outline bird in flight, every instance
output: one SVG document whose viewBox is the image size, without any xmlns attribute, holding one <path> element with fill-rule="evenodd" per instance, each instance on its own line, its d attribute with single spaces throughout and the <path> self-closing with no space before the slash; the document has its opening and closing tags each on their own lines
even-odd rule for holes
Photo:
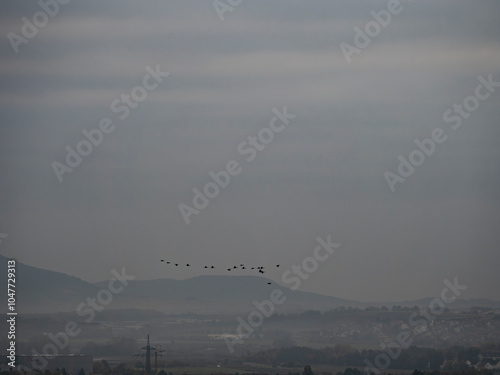
<svg viewBox="0 0 500 375">
<path fill-rule="evenodd" d="M 257 270 L 260 274 L 264 274 L 266 272 L 264 271 L 265 267 L 263 266 L 258 266 L 248 267 L 243 264 L 238 265 L 240 266 L 235 265 L 227 267 L 227 271 L 231 271 L 240 269 L 243 270 L 249 269 L 253 270 Z M 169 261 L 164 260 L 166 259 L 160 259 L 161 262 L 165 262 L 167 264 L 172 264 L 176 266 L 177 267 L 181 264 L 177 263 L 172 263 Z M 203 268 L 206 269 L 213 269 L 216 267 L 213 265 L 204 265 Z M 193 266 L 189 263 L 184 264 L 187 268 Z M 280 264 L 278 264 L 274 265 L 278 268 L 280 267 Z M 268 286 L 269 285 L 273 284 L 271 282 L 267 282 Z"/>
</svg>

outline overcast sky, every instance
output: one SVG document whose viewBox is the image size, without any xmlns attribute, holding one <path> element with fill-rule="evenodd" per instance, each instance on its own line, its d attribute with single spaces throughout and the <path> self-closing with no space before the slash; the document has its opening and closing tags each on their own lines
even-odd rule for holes
<svg viewBox="0 0 500 375">
<path fill-rule="evenodd" d="M 379 31 L 370 12 L 387 11 L 388 1 L 245 1 L 218 15 L 211 1 L 76 1 L 61 6 L 45 19 L 37 2 L 12 0 L 1 2 L 0 23 L 0 233 L 9 234 L 0 244 L 0 253 L 30 265 L 66 273 L 92 282 L 111 278 L 110 270 L 123 268 L 139 279 L 166 278 L 182 279 L 203 274 L 229 274 L 223 267 L 234 264 L 263 265 L 282 264 L 265 275 L 280 283 L 282 273 L 315 252 L 317 236 L 339 243 L 340 247 L 299 285 L 301 290 L 363 301 L 387 301 L 439 296 L 446 278 L 468 286 L 464 298 L 483 297 L 500 300 L 499 161 L 500 87 L 482 85 L 476 98 L 479 77 L 500 82 L 500 1 L 405 1 Z M 241 172 L 186 224 L 178 205 L 193 206 L 193 188 L 201 190 L 212 180 L 208 173 L 224 170 L 229 161 L 237 162 Z M 404 182 L 395 182 L 392 192 L 383 173 L 398 175 L 399 155 L 408 160 L 417 139 L 429 138 L 441 130 L 441 141 Z M 71 171 L 57 177 L 53 162 L 66 164 L 67 146 L 75 149 L 106 117 L 112 121 L 99 144 Z M 282 128 L 252 159 L 237 148 L 251 136 L 256 136 L 285 106 L 290 118 Z M 468 98 L 464 117 L 446 122 L 442 115 Z M 363 30 L 369 23 L 372 34 L 364 48 L 355 47 L 356 26 Z M 146 100 L 133 102 L 127 117 L 121 97 L 133 93 Z M 194 264 L 191 268 L 167 267 L 160 259 Z M 149 68 L 163 72 L 157 80 L 146 78 L 147 91 L 142 87 Z M 40 25 L 36 34 L 24 24 L 23 17 Z M 359 49 L 346 58 L 340 45 Z M 204 264 L 214 264 L 220 271 L 204 272 Z"/>
</svg>

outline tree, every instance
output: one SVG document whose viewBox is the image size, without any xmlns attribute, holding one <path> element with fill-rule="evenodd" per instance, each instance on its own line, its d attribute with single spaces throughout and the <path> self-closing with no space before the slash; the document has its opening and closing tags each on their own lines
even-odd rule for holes
<svg viewBox="0 0 500 375">
<path fill-rule="evenodd" d="M 344 370 L 344 375 L 361 375 L 361 371 L 360 370 L 356 368 L 351 368 L 349 367 Z"/>
<path fill-rule="evenodd" d="M 118 370 L 120 374 L 125 375 L 127 368 L 126 364 L 124 363 L 119 363 L 117 366 L 117 370 Z"/>
<path fill-rule="evenodd" d="M 336 344 L 334 348 L 336 353 L 343 354 L 350 353 L 358 351 L 355 348 L 348 344 L 340 343 L 338 344 Z"/>
<path fill-rule="evenodd" d="M 306 365 L 304 368 L 304 370 L 302 374 L 303 375 L 314 375 L 314 373 L 313 373 L 310 365 Z"/>
</svg>

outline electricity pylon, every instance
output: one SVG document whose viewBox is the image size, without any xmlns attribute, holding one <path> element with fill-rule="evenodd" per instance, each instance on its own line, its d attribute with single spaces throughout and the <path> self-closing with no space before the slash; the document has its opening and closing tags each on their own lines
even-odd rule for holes
<svg viewBox="0 0 500 375">
<path fill-rule="evenodd" d="M 155 359 L 155 370 L 154 374 L 156 375 L 157 371 L 157 357 L 162 355 L 161 353 L 166 351 L 161 349 L 161 345 L 155 346 L 154 347 L 150 346 L 149 335 L 148 333 L 147 340 L 147 346 L 140 348 L 147 351 L 146 352 L 145 354 L 137 354 L 133 356 L 147 357 L 145 359 L 145 371 L 147 375 L 151 375 L 151 365 L 150 358 L 151 360 L 151 355 L 154 355 Z M 154 354 L 151 353 L 152 350 Z"/>
</svg>

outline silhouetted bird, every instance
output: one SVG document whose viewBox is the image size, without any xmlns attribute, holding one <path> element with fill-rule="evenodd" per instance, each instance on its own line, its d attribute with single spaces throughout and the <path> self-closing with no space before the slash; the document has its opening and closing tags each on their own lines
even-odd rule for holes
<svg viewBox="0 0 500 375">
<path fill-rule="evenodd" d="M 164 262 L 164 259 L 161 259 L 161 262 Z"/>
<path fill-rule="evenodd" d="M 279 263 L 277 266 L 276 264 L 276 267 L 280 267 Z"/>
<path fill-rule="evenodd" d="M 176 263 L 175 266 L 176 266 L 180 265 Z"/>
<path fill-rule="evenodd" d="M 266 283 L 269 285 L 271 285 L 271 282 Z"/>
<path fill-rule="evenodd" d="M 243 265 L 242 269 L 246 269 Z"/>
<path fill-rule="evenodd" d="M 204 268 L 208 268 L 208 266 L 204 266 Z"/>
<path fill-rule="evenodd" d="M 226 269 L 229 271 L 231 271 L 231 268 Z"/>
<path fill-rule="evenodd" d="M 187 265 L 186 263 L 186 266 L 190 266 L 189 262 Z"/>
<path fill-rule="evenodd" d="M 168 261 L 165 263 L 169 264 L 172 262 Z"/>
<path fill-rule="evenodd" d="M 211 269 L 214 269 L 216 267 L 212 266 L 211 265 Z"/>
<path fill-rule="evenodd" d="M 232 267 L 235 269 L 237 269 L 237 266 Z"/>
</svg>

